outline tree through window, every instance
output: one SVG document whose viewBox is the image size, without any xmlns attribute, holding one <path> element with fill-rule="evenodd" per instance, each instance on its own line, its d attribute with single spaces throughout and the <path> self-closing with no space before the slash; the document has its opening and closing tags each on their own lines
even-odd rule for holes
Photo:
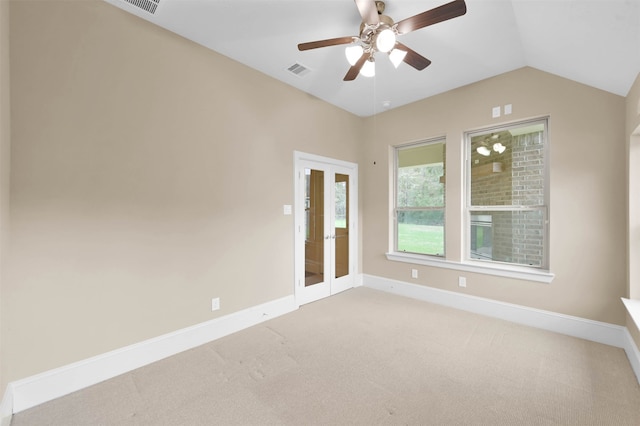
<svg viewBox="0 0 640 426">
<path fill-rule="evenodd" d="M 444 256 L 444 232 L 445 200 L 444 167 L 444 157 L 445 143 L 443 139 L 396 148 L 395 199 L 395 251 L 440 256 Z"/>
</svg>

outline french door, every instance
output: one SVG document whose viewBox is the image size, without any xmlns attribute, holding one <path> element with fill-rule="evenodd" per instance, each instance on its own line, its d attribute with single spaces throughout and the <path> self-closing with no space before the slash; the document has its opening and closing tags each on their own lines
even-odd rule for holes
<svg viewBox="0 0 640 426">
<path fill-rule="evenodd" d="M 296 192 L 295 236 L 296 240 L 295 295 L 299 306 L 337 293 L 353 287 L 355 283 L 357 257 L 357 165 L 336 160 L 296 152 L 295 188 Z"/>
</svg>

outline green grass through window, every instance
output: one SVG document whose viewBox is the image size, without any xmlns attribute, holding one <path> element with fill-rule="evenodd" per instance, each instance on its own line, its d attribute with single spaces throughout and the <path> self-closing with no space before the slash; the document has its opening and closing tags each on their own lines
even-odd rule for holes
<svg viewBox="0 0 640 426">
<path fill-rule="evenodd" d="M 410 224 L 401 224 L 398 225 L 398 251 L 403 251 L 415 253 L 434 255 L 444 255 L 444 226 L 433 226 Z"/>
</svg>

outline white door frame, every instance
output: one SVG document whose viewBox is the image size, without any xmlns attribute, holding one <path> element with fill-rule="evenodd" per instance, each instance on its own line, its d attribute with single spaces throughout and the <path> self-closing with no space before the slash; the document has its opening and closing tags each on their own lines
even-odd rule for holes
<svg viewBox="0 0 640 426">
<path fill-rule="evenodd" d="M 358 254 L 358 164 L 302 152 L 294 151 L 294 237 L 295 241 L 294 246 L 294 293 L 298 306 L 346 290 L 355 286 L 359 259 Z M 336 279 L 330 276 L 325 285 L 317 285 L 305 287 L 305 215 L 304 194 L 305 186 L 304 169 L 311 163 L 315 163 L 319 166 L 330 169 L 332 173 L 349 174 L 349 272 L 347 276 Z M 336 244 L 333 239 L 330 244 Z M 334 271 L 334 265 L 330 269 Z"/>
</svg>

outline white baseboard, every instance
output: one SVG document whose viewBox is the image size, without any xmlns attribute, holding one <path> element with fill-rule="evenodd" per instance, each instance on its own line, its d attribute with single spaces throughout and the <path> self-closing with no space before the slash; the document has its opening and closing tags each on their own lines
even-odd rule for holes
<svg viewBox="0 0 640 426">
<path fill-rule="evenodd" d="M 639 383 L 640 383 L 640 352 L 628 329 L 625 326 L 625 340 L 626 338 L 624 349 L 626 353 L 632 368 L 634 372 Z"/>
<path fill-rule="evenodd" d="M 0 426 L 10 426 L 13 413 L 13 395 L 12 386 L 13 385 L 9 384 L 6 389 L 4 395 L 0 404 Z"/>
<path fill-rule="evenodd" d="M 180 330 L 52 370 L 10 383 L 7 388 L 1 406 L 2 426 L 6 415 L 10 422 L 11 415 L 78 390 L 101 382 L 165 358 L 212 341 L 273 318 L 293 311 L 298 308 L 293 295 L 291 295 Z"/>
<path fill-rule="evenodd" d="M 626 327 L 537 309 L 464 294 L 375 276 L 364 275 L 364 286 L 370 288 L 450 307 L 501 319 L 516 323 L 547 330 L 625 349 L 628 345 L 627 332 Z"/>
</svg>

